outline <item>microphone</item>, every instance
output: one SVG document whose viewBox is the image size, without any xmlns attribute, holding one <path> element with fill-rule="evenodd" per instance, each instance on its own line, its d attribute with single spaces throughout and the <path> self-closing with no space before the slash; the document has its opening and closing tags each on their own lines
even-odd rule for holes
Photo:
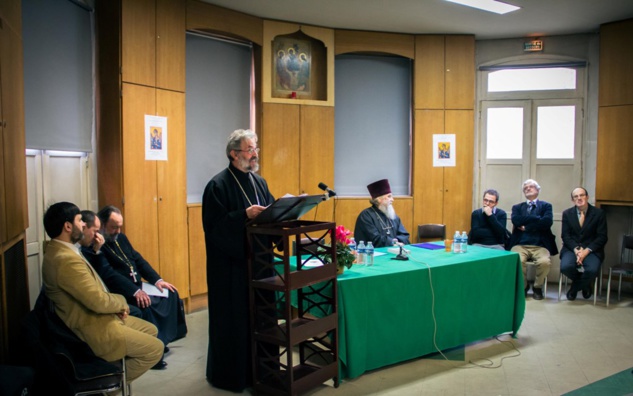
<svg viewBox="0 0 633 396">
<path fill-rule="evenodd" d="M 325 184 L 322 182 L 321 181 L 318 185 L 318 187 L 322 190 L 327 192 L 329 197 L 331 197 L 336 196 L 336 192 L 331 189 Z"/>
</svg>

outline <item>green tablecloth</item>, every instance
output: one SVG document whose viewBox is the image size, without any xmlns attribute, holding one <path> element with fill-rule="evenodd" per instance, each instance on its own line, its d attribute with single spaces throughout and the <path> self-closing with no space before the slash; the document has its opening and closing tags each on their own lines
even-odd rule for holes
<svg viewBox="0 0 633 396">
<path fill-rule="evenodd" d="M 391 261 L 392 253 L 376 257 L 374 265 L 369 267 L 356 265 L 338 276 L 339 353 L 342 378 L 354 378 L 370 370 L 435 352 L 434 335 L 440 351 L 507 332 L 517 333 L 523 319 L 525 308 L 522 271 L 519 256 L 515 253 L 469 246 L 467 254 L 455 254 L 439 250 L 430 250 L 414 247 L 407 247 L 411 252 L 409 261 Z M 433 304 L 437 327 L 435 333 L 432 309 Z M 384 248 L 375 251 L 387 252 Z"/>
</svg>

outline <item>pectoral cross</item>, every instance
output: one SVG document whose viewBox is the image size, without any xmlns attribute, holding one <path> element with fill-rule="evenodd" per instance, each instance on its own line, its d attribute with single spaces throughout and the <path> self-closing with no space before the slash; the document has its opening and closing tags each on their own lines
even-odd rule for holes
<svg viewBox="0 0 633 396">
<path fill-rule="evenodd" d="M 133 271 L 133 269 L 131 269 L 130 275 L 133 279 L 134 283 L 138 282 L 137 281 L 137 277 L 136 279 L 137 272 Z"/>
</svg>

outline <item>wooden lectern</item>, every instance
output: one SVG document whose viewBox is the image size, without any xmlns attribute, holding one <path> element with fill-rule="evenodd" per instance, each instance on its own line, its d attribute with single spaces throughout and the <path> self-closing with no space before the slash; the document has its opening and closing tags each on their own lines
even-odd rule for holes
<svg viewBox="0 0 633 396">
<path fill-rule="evenodd" d="M 247 226 L 249 266 L 253 367 L 253 387 L 256 394 L 295 395 L 303 393 L 332 378 L 335 388 L 339 386 L 336 257 L 335 236 L 335 222 L 302 221 L 297 219 L 325 199 L 323 195 L 279 199 Z M 325 261 L 326 254 L 333 258 L 331 264 Z M 297 314 L 293 315 L 293 305 L 297 306 Z M 294 241 L 296 248 L 294 252 L 290 251 Z"/>
</svg>

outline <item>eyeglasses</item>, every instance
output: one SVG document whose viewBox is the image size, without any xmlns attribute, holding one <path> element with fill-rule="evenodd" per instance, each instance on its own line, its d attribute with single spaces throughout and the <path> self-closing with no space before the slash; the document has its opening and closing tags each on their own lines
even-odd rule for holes
<svg viewBox="0 0 633 396">
<path fill-rule="evenodd" d="M 239 149 L 235 149 L 234 151 L 241 152 L 246 152 L 251 155 L 255 154 L 253 153 L 258 153 L 260 152 L 260 148 L 248 148 L 250 149 L 243 150 Z"/>
<path fill-rule="evenodd" d="M 483 199 L 483 203 L 486 204 L 495 204 L 496 202 L 496 200 L 492 201 L 494 200 Z"/>
<path fill-rule="evenodd" d="M 586 194 L 582 193 L 582 194 L 574 195 L 573 194 L 572 199 L 575 200 L 586 197 Z"/>
</svg>

